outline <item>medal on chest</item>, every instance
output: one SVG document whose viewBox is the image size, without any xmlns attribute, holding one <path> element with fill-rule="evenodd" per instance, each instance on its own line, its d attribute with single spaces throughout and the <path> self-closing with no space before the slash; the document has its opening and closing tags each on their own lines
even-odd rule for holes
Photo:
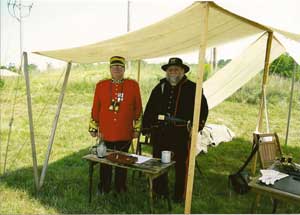
<svg viewBox="0 0 300 215">
<path fill-rule="evenodd" d="M 112 111 L 117 112 L 119 111 L 121 102 L 124 100 L 123 85 L 122 83 L 122 85 L 121 92 L 116 93 L 117 97 L 116 98 L 112 98 L 112 86 L 110 87 L 110 91 L 111 103 L 109 107 L 109 110 Z"/>
</svg>

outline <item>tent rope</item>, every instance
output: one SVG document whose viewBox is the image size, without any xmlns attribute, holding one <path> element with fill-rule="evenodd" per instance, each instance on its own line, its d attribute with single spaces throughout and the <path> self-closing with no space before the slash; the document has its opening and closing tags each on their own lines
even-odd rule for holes
<svg viewBox="0 0 300 215">
<path fill-rule="evenodd" d="M 2 100 L 1 102 L 2 98 L 2 91 L 0 87 L 0 173 L 2 172 L 1 169 L 1 165 L 2 155 L 1 157 L 2 153 L 2 125 L 1 127 L 2 123 L 1 125 L 2 121 L 2 116 L 1 118 L 2 114 L 1 116 L 2 111 L 1 113 L 2 107 L 1 109 Z M 2 74 L 0 70 L 0 85 L 2 82 Z"/>
<path fill-rule="evenodd" d="M 19 148 L 17 153 L 14 156 L 15 159 L 11 162 L 11 164 L 10 168 L 14 168 L 16 164 L 16 160 L 18 159 L 21 152 L 24 146 L 28 143 L 29 139 L 28 137 L 27 137 Z M 43 107 L 39 115 L 36 120 L 35 122 L 34 120 L 34 124 L 38 123 L 42 115 L 44 115 L 44 110 L 45 112 L 46 108 L 49 104 L 50 103 L 50 99 L 49 99 L 48 99 L 44 106 Z M 50 93 L 49 98 L 50 98 L 51 98 L 54 92 L 54 89 L 56 89 L 61 79 L 65 73 L 64 69 L 57 81 L 55 85 L 51 91 L 51 95 Z"/>
<path fill-rule="evenodd" d="M 18 76 L 16 85 L 15 90 L 14 98 L 12 106 L 12 110 L 10 119 L 9 124 L 9 130 L 7 140 L 5 155 L 4 162 L 3 174 L 7 173 L 6 172 L 6 166 L 8 153 L 11 136 L 11 133 L 14 120 L 15 109 L 17 96 L 18 94 L 19 83 L 20 77 L 22 75 L 20 75 Z M 23 63 L 23 58 L 22 58 L 20 66 L 18 70 L 19 75 L 21 72 L 21 70 Z"/>
<path fill-rule="evenodd" d="M 263 99 L 264 103 L 263 106 L 264 104 L 264 109 L 266 120 L 266 125 L 267 131 L 269 134 L 270 128 L 268 113 L 267 104 L 267 99 L 266 88 L 262 90 L 264 90 L 264 95 Z M 274 71 L 273 69 L 273 73 L 277 73 L 276 72 L 282 60 L 282 59 L 280 56 L 279 59 L 275 66 Z M 254 130 L 258 131 L 259 123 L 258 121 L 256 127 L 256 129 Z"/>
</svg>

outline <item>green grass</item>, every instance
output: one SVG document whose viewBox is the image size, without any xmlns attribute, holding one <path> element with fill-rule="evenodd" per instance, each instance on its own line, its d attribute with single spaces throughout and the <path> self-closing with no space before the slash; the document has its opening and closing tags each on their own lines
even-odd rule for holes
<svg viewBox="0 0 300 215">
<path fill-rule="evenodd" d="M 42 192 L 36 195 L 34 187 L 26 101 L 25 85 L 24 80 L 20 80 L 15 109 L 15 115 L 9 149 L 7 167 L 7 174 L 0 176 L 0 214 L 13 214 L 92 213 L 149 213 L 147 186 L 146 178 L 137 176 L 132 181 L 132 171 L 128 172 L 128 193 L 116 196 L 114 192 L 104 196 L 94 196 L 92 203 L 88 205 L 88 165 L 82 158 L 95 142 L 88 134 L 87 129 L 94 88 L 98 80 L 110 76 L 104 63 L 98 71 L 95 67 L 80 68 L 75 66 L 71 73 L 51 155 L 48 170 Z M 242 196 L 234 194 L 229 195 L 227 176 L 239 168 L 250 153 L 252 134 L 256 124 L 258 112 L 258 100 L 261 77 L 257 76 L 238 92 L 210 112 L 208 122 L 226 125 L 235 132 L 236 138 L 232 141 L 221 145 L 215 148 L 210 148 L 208 154 L 199 155 L 197 159 L 202 171 L 201 175 L 196 170 L 193 196 L 192 213 L 249 213 L 251 204 L 255 196 L 251 193 Z M 52 123 L 55 113 L 60 88 L 63 80 L 62 71 L 47 73 L 31 73 L 31 87 L 38 163 L 40 172 L 43 164 Z M 289 80 L 271 76 L 268 90 L 269 112 L 271 131 L 278 132 L 282 146 L 284 142 L 290 85 Z M 6 79 L 1 89 L 1 154 L 0 171 L 3 171 L 4 158 L 14 91 L 16 81 Z M 300 155 L 299 134 L 300 126 L 298 118 L 300 114 L 299 105 L 299 82 L 296 87 L 288 147 L 283 147 L 284 152 L 293 155 L 295 161 L 300 162 Z M 143 105 L 145 106 L 152 88 L 164 74 L 157 65 L 142 65 L 142 73 L 141 90 L 143 97 Z M 300 213 L 299 206 L 282 202 L 278 208 L 278 213 Z M 258 213 L 270 213 L 272 209 L 270 199 L 263 197 Z M 167 213 L 167 203 L 158 199 L 154 204 L 156 213 Z M 184 205 L 173 203 L 172 213 L 183 213 Z M 170 171 L 170 187 L 174 186 L 174 171 Z M 98 171 L 94 173 L 94 188 L 98 182 Z M 134 71 L 128 71 L 127 75 L 134 78 Z M 195 74 L 191 73 L 190 78 L 195 79 Z M 151 149 L 145 148 L 146 152 L 150 153 Z"/>
</svg>

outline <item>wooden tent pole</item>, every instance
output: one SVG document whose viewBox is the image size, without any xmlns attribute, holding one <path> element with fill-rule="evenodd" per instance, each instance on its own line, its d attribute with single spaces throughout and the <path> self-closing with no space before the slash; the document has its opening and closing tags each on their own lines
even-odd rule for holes
<svg viewBox="0 0 300 215">
<path fill-rule="evenodd" d="M 263 76 L 262 87 L 262 94 L 261 99 L 259 116 L 258 123 L 258 131 L 261 131 L 262 127 L 263 114 L 264 110 L 264 106 L 266 91 L 266 86 L 269 73 L 269 62 L 271 49 L 273 34 L 273 32 L 268 32 L 268 36 L 266 52 L 265 59 L 265 63 Z"/>
<path fill-rule="evenodd" d="M 140 72 L 141 64 L 141 60 L 138 60 L 137 64 L 138 63 L 137 71 L 138 69 L 137 74 L 137 82 L 140 83 Z"/>
<path fill-rule="evenodd" d="M 285 146 L 287 146 L 289 133 L 290 121 L 292 107 L 293 95 L 294 91 L 294 87 L 295 77 L 297 69 L 297 63 L 298 62 L 294 61 L 294 65 L 293 72 L 292 81 L 290 97 L 289 108 L 287 123 L 286 134 L 285 142 Z"/>
<path fill-rule="evenodd" d="M 273 32 L 271 31 L 268 32 L 268 37 L 266 49 L 265 60 L 264 70 L 262 84 L 262 91 L 260 103 L 260 108 L 259 112 L 258 121 L 256 129 L 256 132 L 262 132 L 262 128 L 263 114 L 264 111 L 267 111 L 265 107 L 266 99 L 266 88 L 269 72 L 269 63 L 271 48 L 273 36 Z M 255 175 L 256 170 L 257 158 L 257 152 L 254 157 L 253 163 L 252 166 L 252 175 Z"/>
<path fill-rule="evenodd" d="M 199 62 L 196 86 L 195 102 L 194 109 L 192 132 L 190 151 L 189 158 L 189 162 L 187 180 L 185 207 L 184 214 L 190 214 L 191 210 L 191 205 L 193 188 L 194 176 L 195 161 L 196 151 L 196 146 L 198 135 L 199 121 L 201 109 L 202 89 L 203 76 L 204 72 L 205 64 L 205 55 L 207 43 L 208 21 L 208 15 L 209 7 L 207 2 L 203 2 L 205 3 L 201 3 L 201 7 L 200 11 L 201 17 L 200 21 L 201 23 L 201 30 L 202 34 L 200 36 Z"/>
<path fill-rule="evenodd" d="M 28 68 L 28 60 L 27 53 L 25 52 L 23 53 L 24 61 L 24 73 L 26 85 L 27 103 L 28 111 L 29 127 L 30 131 L 31 147 L 32 153 L 33 169 L 35 184 L 36 190 L 38 190 L 39 186 L 38 168 L 37 165 L 36 148 L 35 144 L 34 131 L 32 113 L 32 107 L 30 89 L 30 82 Z"/>
<path fill-rule="evenodd" d="M 72 63 L 70 62 L 68 62 L 67 68 L 63 84 L 60 95 L 57 108 L 56 114 L 54 118 L 54 119 L 50 136 L 49 141 L 48 148 L 42 171 L 39 186 L 39 188 L 41 188 L 44 182 L 44 180 L 46 173 L 48 165 L 49 158 L 50 156 L 53 143 L 57 126 L 58 121 L 62 105 L 66 88 L 71 68 Z"/>
</svg>

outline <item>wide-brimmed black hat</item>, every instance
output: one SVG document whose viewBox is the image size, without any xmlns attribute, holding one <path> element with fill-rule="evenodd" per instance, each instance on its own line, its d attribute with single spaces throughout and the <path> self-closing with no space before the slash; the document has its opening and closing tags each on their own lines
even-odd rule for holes
<svg viewBox="0 0 300 215">
<path fill-rule="evenodd" d="M 186 74 L 188 72 L 190 68 L 187 65 L 183 64 L 183 63 L 182 59 L 174 57 L 175 58 L 170 58 L 168 64 L 163 65 L 161 68 L 165 71 L 169 68 L 167 67 L 174 66 L 178 66 L 183 68 Z"/>
</svg>

